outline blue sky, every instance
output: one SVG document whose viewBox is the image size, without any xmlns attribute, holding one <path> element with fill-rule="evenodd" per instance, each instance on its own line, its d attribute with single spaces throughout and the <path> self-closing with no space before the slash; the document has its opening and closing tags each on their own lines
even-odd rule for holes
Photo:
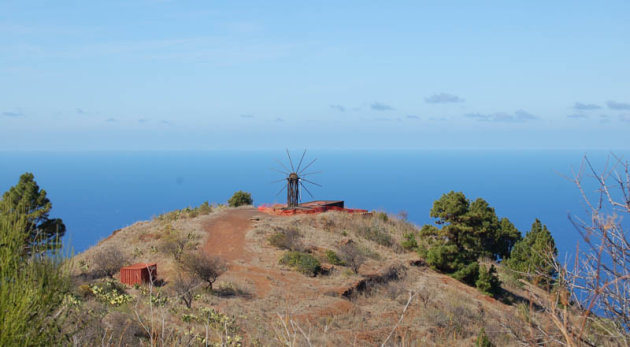
<svg viewBox="0 0 630 347">
<path fill-rule="evenodd" d="M 22 1 L 0 0 L 0 150 L 118 150 L 294 148 L 549 149 L 630 149 L 630 1 L 318 1 L 309 3 L 290 1 Z"/>
</svg>

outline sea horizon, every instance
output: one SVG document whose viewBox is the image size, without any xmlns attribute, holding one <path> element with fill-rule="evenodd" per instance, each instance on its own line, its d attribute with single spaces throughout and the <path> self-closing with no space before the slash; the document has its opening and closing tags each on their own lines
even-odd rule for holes
<svg viewBox="0 0 630 347">
<path fill-rule="evenodd" d="M 577 150 L 479 150 L 461 151 L 444 149 L 438 150 L 325 150 L 309 149 L 305 157 L 317 160 L 312 169 L 323 172 L 312 178 L 323 187 L 310 186 L 313 197 L 305 195 L 304 200 L 344 200 L 348 207 L 384 211 L 393 215 L 405 210 L 409 221 L 419 226 L 434 222 L 428 215 L 434 200 L 451 190 L 463 192 L 470 201 L 482 197 L 496 210 L 498 217 L 508 217 L 524 235 L 532 223 L 537 217 L 547 225 L 556 239 L 561 256 L 574 251 L 579 235 L 568 219 L 569 215 L 584 217 L 585 210 L 578 189 L 567 179 L 580 165 L 584 155 L 588 155 L 596 167 L 604 165 L 609 153 L 627 157 L 627 151 Z M 4 192 L 16 183 L 22 172 L 33 172 L 41 188 L 46 190 L 53 205 L 51 216 L 63 219 L 67 226 L 66 243 L 77 252 L 82 252 L 116 230 L 172 210 L 198 205 L 205 201 L 223 204 L 236 189 L 251 192 L 256 206 L 284 202 L 275 192 L 283 186 L 270 183 L 282 176 L 271 169 L 279 166 L 276 160 L 287 162 L 285 150 L 237 150 L 161 151 L 64 151 L 0 152 L 0 191 Z M 292 150 L 292 156 L 301 156 L 302 150 Z"/>
</svg>

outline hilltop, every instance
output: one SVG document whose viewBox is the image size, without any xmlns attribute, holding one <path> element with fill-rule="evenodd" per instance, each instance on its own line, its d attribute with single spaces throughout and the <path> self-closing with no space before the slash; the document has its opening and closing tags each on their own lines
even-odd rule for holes
<svg viewBox="0 0 630 347">
<path fill-rule="evenodd" d="M 526 298 L 533 293 L 545 294 L 526 282 L 513 279 L 497 263 L 503 294 L 499 301 L 476 289 L 429 268 L 417 254 L 401 247 L 405 234 L 418 233 L 419 229 L 401 217 L 375 212 L 361 215 L 332 212 L 313 215 L 275 216 L 262 213 L 252 207 L 215 207 L 175 211 L 123 228 L 72 259 L 77 308 L 68 325 L 83 330 L 74 337 L 80 345 L 102 339 L 121 345 L 155 344 L 162 345 L 215 343 L 221 345 L 380 345 L 387 340 L 387 345 L 473 345 L 483 330 L 493 344 L 504 346 L 517 345 L 529 336 L 530 320 L 542 325 L 552 324 L 544 315 L 533 308 Z M 191 287 L 192 305 L 189 309 L 181 301 L 176 288 L 186 274 L 176 259 L 182 254 L 196 252 L 219 257 L 227 263 L 227 270 L 217 278 L 212 291 L 200 282 Z M 99 254 L 115 248 L 127 263 L 154 262 L 158 263 L 158 280 L 155 286 L 124 286 L 99 274 Z M 347 261 L 348 248 L 357 252 L 358 264 Z"/>
</svg>

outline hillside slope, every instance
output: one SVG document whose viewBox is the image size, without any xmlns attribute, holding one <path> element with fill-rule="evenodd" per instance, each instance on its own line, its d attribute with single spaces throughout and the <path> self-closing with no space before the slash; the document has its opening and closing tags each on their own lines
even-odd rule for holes
<svg viewBox="0 0 630 347">
<path fill-rule="evenodd" d="M 85 342 L 99 335 L 124 344 L 203 344 L 207 342 L 237 345 L 380 345 L 387 340 L 387 345 L 473 345 L 482 327 L 493 344 L 504 346 L 517 345 L 521 335 L 527 335 L 526 319 L 536 319 L 544 322 L 544 318 L 528 308 L 522 284 L 503 276 L 506 303 L 494 299 L 448 276 L 436 272 L 424 265 L 415 252 L 405 251 L 400 245 L 404 233 L 417 232 L 415 226 L 403 220 L 380 213 L 355 215 L 333 212 L 316 215 L 281 217 L 264 214 L 251 207 L 217 208 L 205 215 L 172 213 L 122 229 L 73 259 L 79 305 L 91 308 L 90 313 L 77 314 L 73 323 L 86 326 L 101 323 L 101 327 L 83 337 Z M 117 295 L 127 295 L 123 304 L 112 305 L 88 288 L 93 285 L 104 287 L 105 281 L 96 272 L 100 265 L 94 262 L 95 254 L 108 247 L 116 247 L 129 262 L 158 262 L 159 286 L 126 287 L 117 285 Z M 183 252 L 202 252 L 225 259 L 229 269 L 219 276 L 212 292 L 199 283 L 193 288 L 194 298 L 191 309 L 182 304 L 175 288 L 183 272 L 166 245 L 184 239 Z M 288 251 L 274 246 L 270 240 L 277 234 L 293 235 L 288 246 L 320 261 L 322 270 L 316 276 L 306 275 L 278 262 Z M 350 266 L 330 264 L 332 253 L 341 255 L 348 244 L 360 252 L 363 261 L 356 274 Z"/>
</svg>

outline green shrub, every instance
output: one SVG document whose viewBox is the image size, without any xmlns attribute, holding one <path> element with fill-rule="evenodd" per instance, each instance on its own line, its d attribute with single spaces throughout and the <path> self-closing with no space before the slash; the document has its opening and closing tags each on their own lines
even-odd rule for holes
<svg viewBox="0 0 630 347">
<path fill-rule="evenodd" d="M 499 278 L 497 277 L 496 268 L 492 264 L 488 270 L 485 266 L 480 266 L 478 279 L 476 280 L 475 285 L 479 290 L 488 295 L 495 297 L 499 295 L 501 289 L 500 284 Z"/>
<path fill-rule="evenodd" d="M 376 225 L 366 226 L 358 229 L 357 232 L 360 236 L 368 240 L 375 242 L 380 245 L 390 247 L 394 244 L 391 236 L 387 232 Z"/>
<path fill-rule="evenodd" d="M 70 280 L 68 274 L 63 270 L 61 255 L 56 247 L 39 256 L 30 256 L 23 254 L 28 241 L 24 237 L 24 232 L 27 221 L 26 216 L 13 213 L 0 213 L 0 346 L 30 346 L 63 345 L 62 326 L 62 319 L 53 319 L 53 315 L 58 312 L 69 290 Z"/>
<path fill-rule="evenodd" d="M 345 264 L 334 251 L 330 250 L 326 250 L 325 255 L 326 253 L 326 257 L 329 263 L 333 265 L 338 265 L 342 266 L 345 265 Z"/>
<path fill-rule="evenodd" d="M 414 250 L 418 248 L 418 244 L 413 233 L 406 233 L 405 232 L 404 237 L 406 239 L 401 242 L 401 246 L 406 250 Z"/>
<path fill-rule="evenodd" d="M 489 339 L 486 333 L 485 334 L 485 329 L 482 327 L 479 333 L 475 342 L 475 347 L 493 347 L 494 345 Z"/>
<path fill-rule="evenodd" d="M 294 268 L 300 272 L 306 275 L 312 276 L 316 276 L 320 272 L 321 268 L 321 264 L 316 258 L 311 255 L 307 253 L 296 251 L 287 251 L 280 260 L 280 263 Z"/>
<path fill-rule="evenodd" d="M 387 222 L 389 221 L 389 217 L 388 217 L 387 213 L 380 211 L 379 212 L 375 212 L 374 217 L 378 220 L 383 222 Z"/>
<path fill-rule="evenodd" d="M 247 205 L 251 205 L 253 204 L 253 200 L 250 193 L 245 192 L 240 190 L 236 192 L 235 192 L 232 197 L 228 200 L 228 203 L 230 207 L 237 207 Z"/>
<path fill-rule="evenodd" d="M 553 238 L 546 226 L 536 219 L 531 228 L 524 238 L 518 241 L 514 246 L 511 251 L 510 257 L 505 261 L 507 267 L 515 271 L 515 276 L 519 276 L 523 273 L 529 274 L 535 284 L 542 286 L 548 285 L 555 276 L 555 270 L 550 260 L 556 257 L 558 252 Z"/>
<path fill-rule="evenodd" d="M 212 207 L 210 206 L 208 201 L 206 201 L 202 203 L 197 209 L 199 213 L 199 214 L 204 215 L 210 214 L 212 211 Z"/>
<path fill-rule="evenodd" d="M 472 262 L 462 267 L 451 275 L 454 278 L 458 280 L 471 286 L 475 285 L 476 282 L 479 277 L 479 264 L 476 262 Z"/>
<path fill-rule="evenodd" d="M 457 246 L 452 244 L 441 244 L 429 248 L 426 252 L 425 260 L 429 266 L 437 270 L 447 273 L 452 273 L 461 269 L 466 262 L 464 262 Z M 419 255 L 421 250 L 419 249 Z"/>
<path fill-rule="evenodd" d="M 170 222 L 178 220 L 182 218 L 194 218 L 200 215 L 206 215 L 212 213 L 212 206 L 206 201 L 199 206 L 194 208 L 189 207 L 164 213 L 158 216 L 157 219 L 161 221 Z"/>
</svg>

